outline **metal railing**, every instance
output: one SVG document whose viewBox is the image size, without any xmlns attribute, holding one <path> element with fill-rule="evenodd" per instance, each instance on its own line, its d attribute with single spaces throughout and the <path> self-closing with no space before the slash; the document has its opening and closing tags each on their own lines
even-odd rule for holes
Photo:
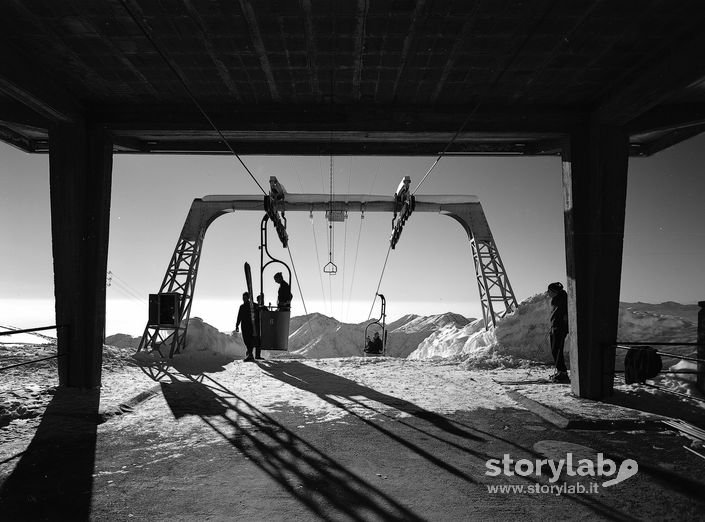
<svg viewBox="0 0 705 522">
<path fill-rule="evenodd" d="M 705 346 L 701 343 L 683 342 L 645 342 L 622 342 L 612 345 L 615 348 L 628 351 L 632 349 L 642 349 L 651 348 L 655 346 L 673 346 L 696 347 L 701 348 Z M 663 351 L 655 350 L 655 353 L 661 356 L 680 359 L 699 363 L 699 366 L 705 363 L 705 359 Z M 680 396 L 700 402 L 705 402 L 705 399 L 695 396 L 679 392 L 644 382 L 640 384 L 672 394 Z M 697 375 L 705 373 L 697 370 L 695 371 L 690 370 L 680 371 L 668 370 L 657 372 L 660 374 L 686 374 Z M 614 370 L 614 374 L 621 373 L 625 373 L 625 370 Z"/>
<path fill-rule="evenodd" d="M 633 348 L 637 349 L 656 346 L 678 346 L 701 347 L 705 345 L 699 343 L 679 342 L 621 342 L 612 346 L 627 351 Z M 676 358 L 701 363 L 705 363 L 705 359 L 678 354 L 655 350 L 657 354 L 662 356 Z M 697 372 L 689 372 L 692 373 L 699 373 Z"/>
<path fill-rule="evenodd" d="M 12 330 L 0 332 L 0 336 L 6 336 L 27 333 L 32 333 L 40 331 L 51 330 L 56 329 L 57 331 L 61 328 L 65 328 L 69 325 L 51 325 L 53 326 L 48 326 L 33 328 Z M 57 354 L 56 355 L 32 360 L 1 367 L 0 366 L 0 371 L 2 371 L 17 367 L 40 362 L 48 360 L 55 359 L 68 355 L 67 353 Z M 58 343 L 57 345 L 57 351 L 58 349 Z"/>
</svg>

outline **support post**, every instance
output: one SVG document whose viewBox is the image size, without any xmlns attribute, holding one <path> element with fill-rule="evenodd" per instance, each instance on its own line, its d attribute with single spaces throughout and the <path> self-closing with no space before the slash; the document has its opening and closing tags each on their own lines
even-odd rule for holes
<svg viewBox="0 0 705 522">
<path fill-rule="evenodd" d="M 699 345 L 697 351 L 697 358 L 705 361 L 705 301 L 701 301 L 697 303 L 700 308 L 698 315 L 697 342 Z M 697 368 L 698 373 L 697 376 L 697 388 L 703 393 L 705 393 L 705 362 L 700 362 L 699 360 Z"/>
<path fill-rule="evenodd" d="M 61 386 L 92 388 L 100 386 L 105 323 L 105 304 L 112 160 L 112 143 L 109 133 L 104 129 L 90 127 L 83 123 L 60 123 L 50 129 L 50 150 L 49 154 L 51 215 L 56 317 L 57 325 L 67 325 L 58 329 L 59 381 Z"/>
<path fill-rule="evenodd" d="M 570 356 L 572 390 L 578 397 L 598 399 L 611 395 L 613 388 L 615 347 L 617 332 L 622 260 L 629 146 L 627 133 L 620 127 L 608 126 L 593 122 L 572 131 L 563 153 L 563 169 L 564 212 L 568 302 L 570 335 L 567 340 Z"/>
</svg>

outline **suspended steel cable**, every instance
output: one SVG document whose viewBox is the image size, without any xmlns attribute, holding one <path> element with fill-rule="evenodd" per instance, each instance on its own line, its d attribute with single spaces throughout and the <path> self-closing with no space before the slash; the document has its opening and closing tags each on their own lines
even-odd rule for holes
<svg viewBox="0 0 705 522">
<path fill-rule="evenodd" d="M 287 244 L 287 250 L 291 263 L 297 285 L 306 317 L 310 332 L 313 336 L 313 330 L 310 323 L 310 320 L 306 305 L 305 304 L 304 296 L 302 292 L 298 277 L 297 272 L 291 251 Z"/>
<path fill-rule="evenodd" d="M 148 304 L 148 302 L 131 291 L 123 286 L 119 281 L 113 281 L 107 286 L 114 288 L 118 290 L 126 296 L 140 302 L 144 304 Z"/>
<path fill-rule="evenodd" d="M 335 272 L 331 271 L 330 275 L 337 273 L 337 268 L 333 260 L 334 259 L 333 254 L 335 248 L 334 239 L 333 214 L 334 195 L 333 172 L 333 168 L 334 162 L 332 152 L 330 158 L 329 181 L 330 190 L 329 201 L 328 221 L 329 235 L 329 240 L 328 244 L 329 250 L 329 263 L 331 268 L 336 267 Z M 332 300 L 332 293 L 331 295 L 331 302 Z M 332 311 L 332 304 L 331 306 L 331 313 Z"/>
<path fill-rule="evenodd" d="M 377 287 L 375 291 L 375 297 L 373 300 L 367 320 L 369 320 L 371 316 L 375 301 L 381 285 L 382 279 L 384 275 L 386 269 L 387 263 L 391 249 L 391 243 L 388 248 L 388 249 L 382 269 Z"/>
<path fill-rule="evenodd" d="M 344 233 L 344 245 L 342 269 L 341 286 L 341 320 L 346 316 L 345 311 L 345 275 L 347 244 L 347 235 L 348 225 L 347 212 L 346 210 Z M 350 156 L 349 172 L 348 179 L 348 185 L 346 194 L 349 196 L 350 192 L 350 187 L 352 175 L 352 167 L 353 157 Z"/>
<path fill-rule="evenodd" d="M 495 90 L 496 86 L 525 47 L 530 38 L 535 34 L 535 30 L 545 19 L 548 14 L 552 9 L 557 0 L 554 0 L 547 8 L 539 19 L 533 24 L 531 29 L 526 34 L 522 42 L 508 59 L 503 69 L 501 69 L 487 88 L 484 93 L 482 93 L 473 107 L 458 129 L 427 171 L 412 193 L 414 195 L 447 152 L 450 147 L 464 130 L 481 105 L 488 94 Z"/>
<path fill-rule="evenodd" d="M 109 270 L 108 275 L 111 280 L 113 279 L 121 283 L 130 290 L 137 295 L 142 295 L 138 291 L 133 288 L 132 287 L 127 281 L 120 277 L 116 274 L 113 271 Z"/>
<path fill-rule="evenodd" d="M 120 291 L 126 296 L 138 301 L 144 304 L 149 304 L 144 298 L 142 298 L 138 292 L 131 288 L 129 284 L 120 278 L 112 271 L 108 271 L 106 285 L 108 287 L 112 287 Z"/>
<path fill-rule="evenodd" d="M 127 4 L 126 0 L 120 0 L 120 2 L 129 15 L 152 45 L 170 69 L 176 76 L 182 85 L 196 107 L 208 123 L 219 136 L 225 145 L 245 170 L 260 189 L 265 196 L 267 193 L 241 158 L 232 147 L 224 135 L 211 119 L 198 101 L 196 97 L 189 87 L 185 80 L 169 58 L 155 41 L 143 20 L 140 20 L 137 16 Z"/>
<path fill-rule="evenodd" d="M 352 298 L 352 291 L 354 283 L 355 277 L 356 267 L 358 256 L 359 247 L 362 228 L 362 226 L 364 219 L 364 214 L 361 213 L 360 225 L 359 227 L 354 259 L 353 270 L 350 286 L 348 303 L 345 315 L 347 316 L 349 313 L 349 308 L 350 302 Z"/>
<path fill-rule="evenodd" d="M 343 311 L 345 300 L 345 268 L 346 262 L 347 240 L 347 231 L 348 227 L 347 218 L 345 218 L 344 233 L 344 245 L 342 266 L 341 270 L 342 274 L 341 279 L 341 306 L 340 311 L 342 320 Z"/>
<path fill-rule="evenodd" d="M 333 317 L 333 303 L 332 282 L 332 277 L 329 277 L 329 289 L 330 301 L 329 299 L 330 305 L 329 310 L 328 310 L 330 317 Z"/>
<path fill-rule="evenodd" d="M 313 217 L 313 213 L 311 211 L 310 217 L 312 229 L 312 233 L 314 241 L 317 263 L 316 267 L 321 267 L 318 248 L 316 235 Z M 324 307 L 328 308 L 327 307 L 327 302 L 321 273 L 321 269 L 317 270 L 321 287 L 322 296 L 324 301 Z"/>
</svg>

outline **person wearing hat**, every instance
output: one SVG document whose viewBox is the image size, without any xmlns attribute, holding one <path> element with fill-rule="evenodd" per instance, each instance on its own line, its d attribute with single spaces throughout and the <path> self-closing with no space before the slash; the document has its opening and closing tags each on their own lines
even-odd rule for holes
<svg viewBox="0 0 705 522">
<path fill-rule="evenodd" d="M 290 310 L 291 301 L 293 297 L 291 290 L 290 285 L 285 281 L 281 272 L 277 272 L 274 276 L 274 281 L 281 285 L 279 286 L 277 302 L 278 310 Z"/>
<path fill-rule="evenodd" d="M 567 294 L 560 282 L 555 282 L 548 285 L 548 294 L 551 299 L 550 303 L 551 307 L 550 324 L 550 339 L 551 351 L 557 372 L 550 378 L 555 382 L 569 382 L 569 380 L 563 352 L 566 337 L 568 333 L 568 309 Z"/>
</svg>

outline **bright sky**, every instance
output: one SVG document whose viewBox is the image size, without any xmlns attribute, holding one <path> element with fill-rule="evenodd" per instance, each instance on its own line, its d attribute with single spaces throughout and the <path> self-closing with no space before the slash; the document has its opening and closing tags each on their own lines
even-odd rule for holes
<svg viewBox="0 0 705 522">
<path fill-rule="evenodd" d="M 114 162 L 108 269 L 115 275 L 108 292 L 106 333 L 142 334 L 147 316 L 147 295 L 157 292 L 192 200 L 206 195 L 259 194 L 259 189 L 232 157 L 115 155 Z M 693 303 L 705 299 L 702 259 L 705 253 L 705 231 L 701 228 L 705 178 L 700 171 L 705 158 L 705 137 L 700 136 L 646 159 L 630 159 L 623 275 L 621 301 Z M 444 157 L 417 194 L 473 194 L 480 198 L 513 287 L 519 301 L 543 290 L 548 282 L 565 280 L 561 168 L 559 157 Z M 29 155 L 0 143 L 0 233 L 5 245 L 0 261 L 0 323 L 27 327 L 54 324 L 53 289 L 47 155 Z M 340 271 L 332 277 L 322 273 L 321 267 L 328 262 L 327 229 L 323 213 L 315 213 L 312 225 L 308 213 L 287 213 L 291 249 L 304 299 L 294 283 L 293 315 L 316 311 L 351 323 L 367 320 L 387 251 L 392 215 L 351 213 L 346 223 L 335 224 L 334 261 Z M 450 311 L 477 318 L 481 313 L 469 242 L 459 224 L 444 216 L 417 212 L 409 219 L 397 248 L 391 253 L 380 289 L 387 297 L 388 322 L 407 313 L 426 315 Z M 206 234 L 191 316 L 199 316 L 222 331 L 231 331 L 245 285 L 242 267 L 246 260 L 253 266 L 256 293 L 259 289 L 259 225 L 262 213 L 232 213 L 216 220 Z M 334 157 L 334 193 L 392 194 L 403 176 L 410 175 L 415 188 L 435 158 Z M 264 188 L 273 174 L 293 193 L 329 193 L 329 157 L 269 157 L 242 157 Z M 288 254 L 271 235 L 270 252 L 287 261 Z M 275 301 L 274 285 L 265 284 L 265 301 Z M 371 316 L 380 314 L 377 300 Z"/>
</svg>

